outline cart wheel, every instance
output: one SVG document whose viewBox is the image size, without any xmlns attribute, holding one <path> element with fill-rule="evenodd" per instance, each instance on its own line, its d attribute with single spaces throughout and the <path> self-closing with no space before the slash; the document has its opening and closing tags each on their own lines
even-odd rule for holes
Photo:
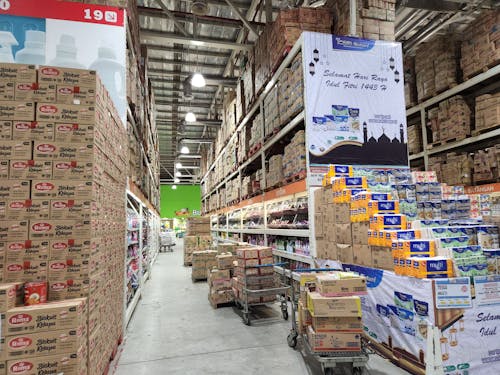
<svg viewBox="0 0 500 375">
<path fill-rule="evenodd" d="M 324 368 L 324 375 L 334 375 L 334 369 L 332 368 Z"/>
<path fill-rule="evenodd" d="M 283 309 L 282 312 L 282 316 L 284 320 L 288 320 L 289 314 L 288 316 L 288 311 L 287 309 Z"/>
<path fill-rule="evenodd" d="M 294 331 L 292 329 L 292 331 L 287 337 L 287 342 L 289 347 L 294 348 L 297 346 L 297 338 L 298 334 Z"/>
<path fill-rule="evenodd" d="M 251 324 L 250 320 L 249 315 L 248 313 L 244 313 L 243 316 L 243 320 L 244 324 L 248 325 L 249 327 Z"/>
<path fill-rule="evenodd" d="M 237 308 L 241 310 L 243 308 L 242 304 L 238 301 L 235 301 L 235 304 Z"/>
<path fill-rule="evenodd" d="M 353 367 L 352 374 L 355 375 L 362 375 L 363 373 L 364 372 L 362 367 Z"/>
</svg>

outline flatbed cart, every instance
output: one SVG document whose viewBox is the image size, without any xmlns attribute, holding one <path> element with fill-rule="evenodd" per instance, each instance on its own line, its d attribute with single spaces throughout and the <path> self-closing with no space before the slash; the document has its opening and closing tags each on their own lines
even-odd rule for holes
<svg viewBox="0 0 500 375">
<path fill-rule="evenodd" d="M 296 313 L 298 310 L 298 295 L 295 290 L 293 279 L 293 272 L 297 273 L 312 272 L 328 272 L 333 270 L 330 268 L 315 268 L 311 269 L 298 269 L 291 271 L 285 269 L 282 273 L 286 276 L 289 271 L 289 277 L 291 289 L 290 296 L 292 308 L 292 328 L 287 338 L 287 342 L 290 347 L 295 349 L 298 343 L 299 337 L 306 354 L 316 360 L 320 365 L 322 370 L 325 375 L 334 375 L 335 369 L 341 367 L 349 369 L 353 375 L 362 375 L 369 358 L 368 353 L 362 342 L 362 347 L 361 351 L 323 352 L 313 352 L 305 334 L 300 334 L 297 325 Z"/>
<path fill-rule="evenodd" d="M 175 245 L 175 241 L 172 234 L 169 232 L 163 232 L 161 233 L 160 234 L 160 252 L 173 252 L 173 248 Z"/>
<path fill-rule="evenodd" d="M 247 325 L 251 325 L 250 310 L 253 307 L 258 306 L 267 305 L 276 301 L 256 302 L 250 302 L 251 298 L 273 296 L 279 296 L 278 300 L 280 303 L 281 314 L 283 319 L 288 320 L 289 314 L 288 315 L 287 294 L 291 287 L 282 283 L 282 285 L 278 287 L 273 287 L 260 289 L 256 289 L 251 287 L 263 283 L 271 284 L 275 281 L 274 270 L 274 266 L 283 266 L 285 263 L 277 263 L 275 264 L 268 264 L 252 266 L 246 266 L 245 269 L 267 269 L 272 267 L 273 272 L 268 275 L 246 275 L 244 278 L 244 284 L 241 298 L 236 299 L 236 305 L 242 309 L 242 316 L 243 322 Z"/>
</svg>

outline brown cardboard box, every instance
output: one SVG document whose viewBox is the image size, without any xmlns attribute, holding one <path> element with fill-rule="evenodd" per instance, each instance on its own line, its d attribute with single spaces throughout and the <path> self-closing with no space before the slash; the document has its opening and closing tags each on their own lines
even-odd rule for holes
<svg viewBox="0 0 500 375">
<path fill-rule="evenodd" d="M 67 142 L 71 143 L 74 142 L 81 143 L 94 142 L 94 128 L 95 128 L 93 124 L 85 124 L 63 123 L 57 123 L 55 127 L 54 133 L 54 137 L 55 141 L 62 142 Z"/>
<path fill-rule="evenodd" d="M 2 120 L 23 121 L 35 121 L 35 105 L 33 102 L 25 101 L 0 101 L 0 117 Z"/>
<path fill-rule="evenodd" d="M 50 180 L 32 180 L 31 197 L 34 199 L 48 198 L 55 199 L 53 198 L 65 199 L 92 199 L 92 182 L 83 180 L 62 181 Z"/>
<path fill-rule="evenodd" d="M 21 141 L 14 140 L 12 141 L 2 141 L 0 144 L 0 160 L 21 159 L 31 159 L 32 152 L 31 147 L 32 149 L 31 141 L 27 141 L 19 140 Z"/>
<path fill-rule="evenodd" d="M 10 309 L 14 308 L 16 304 L 17 294 L 17 288 L 16 284 L 0 284 L 0 312 L 5 312 Z"/>
<path fill-rule="evenodd" d="M 259 255 L 259 253 L 257 249 L 249 248 L 245 248 L 247 249 L 236 249 L 236 254 L 239 259 L 258 259 Z"/>
<path fill-rule="evenodd" d="M 40 220 L 41 219 L 48 219 L 50 212 L 50 204 L 49 200 L 28 200 L 19 199 L 17 200 L 10 200 L 6 201 L 6 217 L 13 220 L 30 219 Z"/>
<path fill-rule="evenodd" d="M 368 243 L 368 238 L 369 222 L 356 222 L 352 224 L 352 240 L 353 244 L 367 245 Z"/>
<path fill-rule="evenodd" d="M 97 247 L 96 242 L 92 240 L 88 237 L 78 237 L 80 238 L 68 239 L 55 239 L 50 241 L 49 254 L 51 259 L 65 259 L 69 257 L 83 257 L 87 258 L 96 251 Z"/>
<path fill-rule="evenodd" d="M 58 330 L 53 330 L 42 332 L 16 335 L 7 337 L 4 344 L 6 359 L 10 360 L 22 357 L 31 356 L 45 356 L 50 355 L 77 352 L 82 345 L 86 345 L 86 331 L 85 327 L 76 327 L 72 329 Z"/>
<path fill-rule="evenodd" d="M 52 178 L 55 180 L 89 180 L 93 178 L 93 162 L 91 161 L 87 162 L 83 161 L 52 160 L 52 165 L 53 163 Z"/>
<path fill-rule="evenodd" d="M 30 181 L 23 181 L 0 179 L 0 200 L 17 199 L 29 199 L 30 195 L 31 186 Z"/>
<path fill-rule="evenodd" d="M 310 325 L 307 329 L 307 337 L 313 351 L 322 352 L 356 351 L 361 351 L 361 333 L 339 332 L 315 332 L 313 328 Z"/>
<path fill-rule="evenodd" d="M 92 87 L 96 86 L 96 71 L 77 69 L 46 66 L 40 66 L 38 70 L 38 82 L 43 83 L 55 83 L 59 85 L 67 85 L 87 87 Z"/>
<path fill-rule="evenodd" d="M 9 81 L 3 81 L 3 79 L 0 83 L 0 100 L 5 101 L 14 101 L 15 99 L 15 82 Z"/>
<path fill-rule="evenodd" d="M 394 260 L 392 256 L 392 252 L 391 248 L 371 246 L 372 259 L 373 267 L 388 270 L 394 270 Z"/>
<path fill-rule="evenodd" d="M 48 287 L 48 301 L 60 301 L 75 298 L 83 297 L 88 296 L 92 289 L 92 283 L 90 279 L 60 279 L 56 278 L 52 279 L 49 278 Z M 95 290 L 95 284 L 94 287 Z"/>
<path fill-rule="evenodd" d="M 56 330 L 71 329 L 85 324 L 86 318 L 87 307 L 85 298 L 76 299 L 29 306 L 17 307 L 7 311 L 5 318 L 4 333 L 8 336 L 20 333 L 29 333 L 42 332 Z"/>
<path fill-rule="evenodd" d="M 353 256 L 353 252 L 352 245 L 346 244 L 336 244 L 336 250 L 338 257 L 339 260 L 343 263 L 345 263 L 352 264 L 354 260 Z"/>
<path fill-rule="evenodd" d="M 353 295 L 366 293 L 366 279 L 363 277 L 350 278 L 342 279 L 336 279 L 334 275 L 328 274 L 318 275 L 316 284 L 318 292 L 323 296 L 331 296 L 352 294 Z"/>
<path fill-rule="evenodd" d="M 35 141 L 33 148 L 33 159 L 46 159 L 77 160 L 83 162 L 93 161 L 94 157 L 93 150 L 93 143 L 71 143 L 51 141 L 52 142 L 44 141 Z"/>
<path fill-rule="evenodd" d="M 360 245 L 356 244 L 354 245 L 353 246 L 353 263 L 360 265 L 371 267 L 373 263 L 372 258 L 372 253 L 369 245 Z"/>
<path fill-rule="evenodd" d="M 350 222 L 350 205 L 346 203 L 339 203 L 334 205 L 335 207 L 335 223 L 338 224 L 349 224 Z"/>
<path fill-rule="evenodd" d="M 311 323 L 313 327 L 316 332 L 357 332 L 361 333 L 363 330 L 363 325 L 361 317 L 350 317 L 352 318 L 344 317 L 315 317 L 311 319 Z"/>
<path fill-rule="evenodd" d="M 37 82 L 37 71 L 35 65 L 18 64 L 10 63 L 0 63 L 0 80 L 4 82 L 6 81 L 15 82 L 25 81 L 28 82 Z"/>
<path fill-rule="evenodd" d="M 322 229 L 324 228 L 323 215 L 322 213 L 315 213 L 314 215 L 314 219 L 315 237 L 318 238 L 323 238 L 325 234 L 324 230 Z"/>
<path fill-rule="evenodd" d="M 218 269 L 224 270 L 225 269 L 230 269 L 234 268 L 233 261 L 234 263 L 235 257 L 235 256 L 230 253 L 225 253 L 217 255 Z"/>
<path fill-rule="evenodd" d="M 54 176 L 52 176 L 53 165 L 52 161 L 42 160 L 33 160 L 27 159 L 21 160 L 16 159 L 10 160 L 9 171 L 9 179 L 22 179 L 26 180 L 37 179 L 50 179 Z"/>
<path fill-rule="evenodd" d="M 269 258 L 273 256 L 272 249 L 269 247 L 258 248 L 258 257 L 262 259 L 263 258 Z"/>
<path fill-rule="evenodd" d="M 94 87 L 82 87 L 70 85 L 66 85 L 57 85 L 56 90 L 56 102 L 66 104 L 87 105 L 94 105 L 96 102 L 96 91 Z"/>
<path fill-rule="evenodd" d="M 9 178 L 9 161 L 7 160 L 1 160 L 0 163 L 0 180 Z"/>
<path fill-rule="evenodd" d="M 36 121 L 72 122 L 84 124 L 93 124 L 96 120 L 96 110 L 94 106 L 73 105 L 52 103 L 37 103 L 36 108 Z M 11 119 L 29 120 L 33 120 L 33 118 L 13 118 Z M 5 116 L 5 119 L 10 119 L 10 117 Z"/>
<path fill-rule="evenodd" d="M 48 277 L 51 279 L 87 279 L 92 271 L 89 259 L 75 258 L 71 259 L 56 259 L 58 260 L 51 259 L 48 263 Z"/>
<path fill-rule="evenodd" d="M 5 260 L 7 263 L 10 262 L 17 263 L 22 262 L 25 260 L 47 260 L 49 256 L 49 241 L 44 240 L 40 241 L 20 240 L 21 241 L 4 242 L 0 242 L 0 251 L 3 251 L 5 254 Z"/>
<path fill-rule="evenodd" d="M 15 83 L 14 92 L 15 96 L 14 100 L 19 101 L 51 102 L 54 102 L 56 99 L 56 85 L 51 83 L 34 83 L 29 81 L 19 82 L 19 81 Z"/>
<path fill-rule="evenodd" d="M 86 237 L 90 236 L 91 229 L 90 220 L 30 220 L 30 226 L 29 239 L 35 240 L 36 239 L 54 239 L 59 237 L 62 238 L 71 238 Z"/>
<path fill-rule="evenodd" d="M 317 292 L 307 292 L 307 306 L 313 317 L 361 317 L 361 302 L 359 296 L 335 297 L 323 297 Z"/>
<path fill-rule="evenodd" d="M 22 260 L 24 261 L 12 262 L 6 262 L 4 265 L 4 276 L 3 278 L 4 282 L 15 282 L 19 281 L 23 282 L 36 281 L 43 281 L 47 279 L 47 260 Z"/>
<path fill-rule="evenodd" d="M 351 244 L 352 242 L 351 223 L 345 224 L 337 224 L 339 223 L 335 224 L 335 235 L 336 233 L 335 241 L 336 243 L 347 244 Z"/>
<path fill-rule="evenodd" d="M 24 240 L 28 238 L 29 230 L 29 223 L 27 220 L 13 221 L 4 221 L 0 220 L 0 241 L 9 241 Z"/>
<path fill-rule="evenodd" d="M 30 140 L 49 141 L 53 141 L 54 137 L 54 123 L 50 122 L 24 121 L 12 121 L 12 140 Z"/>
<path fill-rule="evenodd" d="M 91 212 L 91 200 L 56 199 L 50 201 L 50 215 L 51 219 L 59 220 L 72 219 L 86 219 L 90 218 Z"/>
<path fill-rule="evenodd" d="M 86 349 L 83 345 L 77 352 L 51 355 L 52 356 L 25 357 L 14 360 L 7 361 L 7 375 L 17 375 L 21 374 L 26 375 L 54 374 L 75 375 L 82 375 L 87 373 L 86 366 L 87 358 Z"/>
</svg>

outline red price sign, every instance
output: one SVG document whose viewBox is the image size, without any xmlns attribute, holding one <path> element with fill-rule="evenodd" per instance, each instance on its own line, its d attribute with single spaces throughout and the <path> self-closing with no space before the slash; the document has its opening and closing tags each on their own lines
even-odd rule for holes
<svg viewBox="0 0 500 375">
<path fill-rule="evenodd" d="M 69 2 L 58 0 L 0 0 L 0 14 L 40 18 L 55 19 L 118 26 L 123 27 L 125 24 L 125 11 L 121 9 L 107 6 Z"/>
</svg>

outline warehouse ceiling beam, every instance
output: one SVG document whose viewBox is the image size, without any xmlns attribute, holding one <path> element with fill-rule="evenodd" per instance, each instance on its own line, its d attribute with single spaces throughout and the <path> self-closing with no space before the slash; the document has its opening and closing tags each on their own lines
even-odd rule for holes
<svg viewBox="0 0 500 375">
<path fill-rule="evenodd" d="M 196 15 L 196 19 L 198 24 L 219 26 L 220 27 L 227 27 L 240 28 L 245 26 L 242 21 L 237 19 L 231 18 L 219 17 L 207 15 L 203 16 Z M 161 10 L 157 8 L 143 7 L 138 7 L 140 15 L 148 16 L 158 18 L 166 18 L 165 14 L 162 14 Z M 177 11 L 170 11 L 177 19 L 183 21 L 181 22 L 195 23 L 194 18 L 192 13 Z M 263 27 L 266 25 L 260 22 L 248 21 L 252 25 L 256 27 Z"/>
<path fill-rule="evenodd" d="M 214 139 L 212 138 L 182 138 L 181 137 L 180 142 L 185 143 L 190 143 L 201 144 L 205 143 L 206 144 L 210 144 L 214 142 Z"/>
<path fill-rule="evenodd" d="M 257 38 L 259 35 L 257 28 L 252 25 L 241 13 L 237 7 L 235 6 L 231 0 L 225 0 L 225 1 L 243 23 L 247 29 L 253 33 Z"/>
<path fill-rule="evenodd" d="M 184 90 L 176 88 L 163 86 L 161 85 L 156 85 L 152 84 L 155 94 L 155 96 L 160 96 L 164 94 L 175 93 L 177 93 L 184 94 Z M 213 95 L 213 94 L 215 90 L 192 90 L 191 92 L 195 95 Z"/>
<path fill-rule="evenodd" d="M 201 56 L 216 57 L 221 57 L 228 58 L 230 54 L 209 50 L 205 50 L 192 48 L 188 49 L 183 49 L 165 46 L 164 45 L 146 44 L 148 43 L 142 45 L 149 50 L 155 51 L 168 52 L 186 54 L 192 54 Z"/>
<path fill-rule="evenodd" d="M 148 62 L 151 63 L 155 63 L 168 64 L 177 65 L 179 64 L 185 66 L 193 66 L 205 68 L 218 69 L 222 69 L 226 66 L 224 65 L 219 64 L 203 63 L 194 61 L 180 60 L 169 59 L 155 58 L 148 58 Z"/>
<path fill-rule="evenodd" d="M 178 84 L 178 82 L 172 79 L 167 79 L 162 76 L 158 75 L 148 75 L 151 80 L 153 87 L 165 88 L 165 86 L 161 86 L 166 84 L 170 85 L 174 85 Z M 209 89 L 214 87 L 218 87 L 219 85 L 215 83 L 213 84 L 207 83 L 204 89 Z"/>
<path fill-rule="evenodd" d="M 185 29 L 183 25 L 179 22 L 173 14 L 163 2 L 162 0 L 155 0 L 156 4 L 160 7 L 163 13 L 164 14 L 173 22 L 175 26 L 184 36 L 188 36 L 189 34 Z"/>
<path fill-rule="evenodd" d="M 155 30 L 141 28 L 141 41 L 148 40 L 158 41 L 162 43 L 166 41 L 181 44 L 200 46 L 204 46 L 229 50 L 241 51 L 243 50 L 248 51 L 252 49 L 252 44 L 247 44 L 229 41 L 230 40 L 219 38 L 220 39 L 200 37 L 196 38 L 178 35 L 178 34 Z"/>
<path fill-rule="evenodd" d="M 177 76 L 181 77 L 181 80 L 186 78 L 191 72 L 184 72 L 180 71 L 151 68 L 152 69 L 147 70 L 151 73 L 150 77 L 154 78 L 159 77 L 161 78 L 167 76 Z M 206 83 L 212 85 L 217 84 L 221 84 L 227 86 L 236 86 L 238 80 L 235 78 L 230 78 L 214 75 L 204 75 Z"/>
<path fill-rule="evenodd" d="M 433 11 L 448 12 L 455 12 L 461 10 L 465 1 L 460 2 L 456 2 L 445 0 L 401 0 L 397 3 L 399 7 L 404 7 L 417 9 L 421 9 Z"/>
<path fill-rule="evenodd" d="M 197 122 L 187 123 L 184 125 L 189 126 L 206 126 L 204 125 L 211 126 L 218 126 L 222 125 L 222 121 L 220 120 L 207 119 L 197 118 Z M 173 124 L 182 123 L 185 121 L 183 120 L 178 121 L 166 120 L 158 120 L 157 123 L 160 124 Z"/>
<path fill-rule="evenodd" d="M 170 106 L 186 107 L 193 108 L 210 109 L 210 102 L 189 102 L 183 103 L 185 102 L 174 101 L 156 100 L 156 105 L 161 107 L 162 105 L 163 107 Z"/>
</svg>

